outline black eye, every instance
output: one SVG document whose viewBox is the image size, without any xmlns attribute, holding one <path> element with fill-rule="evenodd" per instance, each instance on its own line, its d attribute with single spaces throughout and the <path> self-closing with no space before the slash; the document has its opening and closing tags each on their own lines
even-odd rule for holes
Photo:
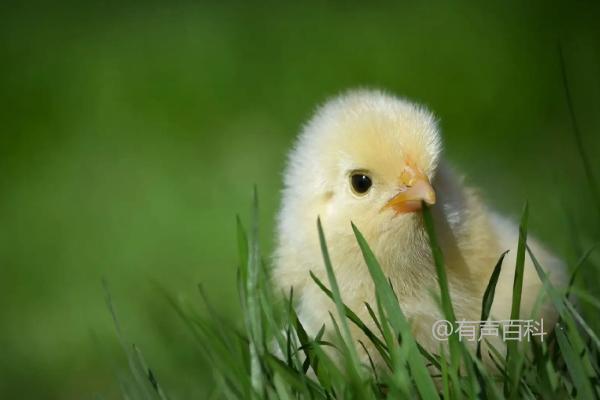
<svg viewBox="0 0 600 400">
<path fill-rule="evenodd" d="M 363 173 L 353 173 L 351 176 L 351 182 L 352 188 L 356 194 L 365 194 L 369 190 L 372 185 L 372 181 L 370 177 Z"/>
</svg>

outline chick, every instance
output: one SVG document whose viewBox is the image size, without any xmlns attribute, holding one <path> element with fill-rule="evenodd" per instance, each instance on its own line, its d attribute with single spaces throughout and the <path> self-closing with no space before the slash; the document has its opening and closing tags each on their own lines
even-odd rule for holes
<svg viewBox="0 0 600 400">
<path fill-rule="evenodd" d="M 332 262 L 343 300 L 365 322 L 371 321 L 364 303 L 375 304 L 374 286 L 351 228 L 351 221 L 359 228 L 372 248 L 395 291 L 417 341 L 431 352 L 440 352 L 440 342 L 432 334 L 433 323 L 444 318 L 431 292 L 438 293 L 437 276 L 420 210 L 423 201 L 431 206 L 439 242 L 443 252 L 451 297 L 458 320 L 479 321 L 482 297 L 500 253 L 510 250 L 504 261 L 491 312 L 491 320 L 506 320 L 510 318 L 518 229 L 514 223 L 487 209 L 477 191 L 467 187 L 441 156 L 442 145 L 435 117 L 423 107 L 381 91 L 357 90 L 348 92 L 326 102 L 304 127 L 289 157 L 284 176 L 284 189 L 278 219 L 278 232 L 273 275 L 275 283 L 286 292 L 293 286 L 300 319 L 313 336 L 324 324 L 331 329 L 329 312 L 335 315 L 334 305 L 310 278 L 309 270 L 327 282 L 316 226 L 317 217 L 321 217 Z M 525 266 L 521 312 L 521 318 L 530 318 L 542 286 L 531 260 L 527 257 Z M 565 280 L 564 264 L 530 236 L 527 243 L 556 284 Z M 543 303 L 536 321 L 543 317 L 545 330 L 551 329 L 557 317 L 547 302 Z M 363 339 L 359 330 L 353 329 L 353 339 Z"/>
</svg>

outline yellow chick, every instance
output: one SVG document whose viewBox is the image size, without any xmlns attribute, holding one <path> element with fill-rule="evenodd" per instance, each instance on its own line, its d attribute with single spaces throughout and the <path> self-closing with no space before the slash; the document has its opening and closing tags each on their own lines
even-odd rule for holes
<svg viewBox="0 0 600 400">
<path fill-rule="evenodd" d="M 286 292 L 293 286 L 300 319 L 309 333 L 315 335 L 323 324 L 331 328 L 329 312 L 336 316 L 334 304 L 309 277 L 309 270 L 327 282 L 316 226 L 317 217 L 321 218 L 332 262 L 343 300 L 365 322 L 371 321 L 364 303 L 375 305 L 374 286 L 351 227 L 351 221 L 361 230 L 390 280 L 419 343 L 432 352 L 439 353 L 440 343 L 432 333 L 432 325 L 444 317 L 431 293 L 439 291 L 429 243 L 420 212 L 422 200 L 431 205 L 438 238 L 443 252 L 451 297 L 458 320 L 476 321 L 480 319 L 482 297 L 494 267 L 502 252 L 508 250 L 497 286 L 490 319 L 497 321 L 510 319 L 518 230 L 517 225 L 487 208 L 476 191 L 464 186 L 463 182 L 441 157 L 442 145 L 436 119 L 428 110 L 411 102 L 380 91 L 358 90 L 347 92 L 326 102 L 303 128 L 290 154 L 284 176 L 284 188 L 278 220 L 278 232 L 273 275 L 277 285 Z M 530 317 L 542 285 L 530 259 L 526 258 L 520 318 L 526 319 Z M 528 244 L 555 284 L 565 281 L 565 265 L 529 236 Z M 556 320 L 555 312 L 546 301 L 535 321 L 543 318 L 545 331 L 551 330 Z M 352 333 L 355 339 L 363 339 L 355 328 Z"/>
</svg>

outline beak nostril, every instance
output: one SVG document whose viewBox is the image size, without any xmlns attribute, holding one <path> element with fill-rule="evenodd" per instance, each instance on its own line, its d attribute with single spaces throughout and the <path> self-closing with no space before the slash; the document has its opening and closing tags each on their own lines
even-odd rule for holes
<svg viewBox="0 0 600 400">
<path fill-rule="evenodd" d="M 387 202 L 384 208 L 391 207 L 398 213 L 414 212 L 420 210 L 422 200 L 427 204 L 431 205 L 435 204 L 436 200 L 435 192 L 427 176 L 418 169 L 407 165 L 401 172 L 399 177 L 400 183 L 397 194 Z"/>
</svg>

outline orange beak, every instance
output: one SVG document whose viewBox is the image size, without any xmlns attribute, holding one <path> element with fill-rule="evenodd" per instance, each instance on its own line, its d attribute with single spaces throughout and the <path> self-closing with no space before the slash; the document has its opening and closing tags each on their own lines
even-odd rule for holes
<svg viewBox="0 0 600 400">
<path fill-rule="evenodd" d="M 383 209 L 390 207 L 394 209 L 397 213 L 407 213 L 421 210 L 422 206 L 422 201 L 429 205 L 435 204 L 436 200 L 436 194 L 427 176 L 418 169 L 408 164 L 400 175 L 400 180 L 402 187 L 399 193 L 390 199 Z"/>
</svg>

